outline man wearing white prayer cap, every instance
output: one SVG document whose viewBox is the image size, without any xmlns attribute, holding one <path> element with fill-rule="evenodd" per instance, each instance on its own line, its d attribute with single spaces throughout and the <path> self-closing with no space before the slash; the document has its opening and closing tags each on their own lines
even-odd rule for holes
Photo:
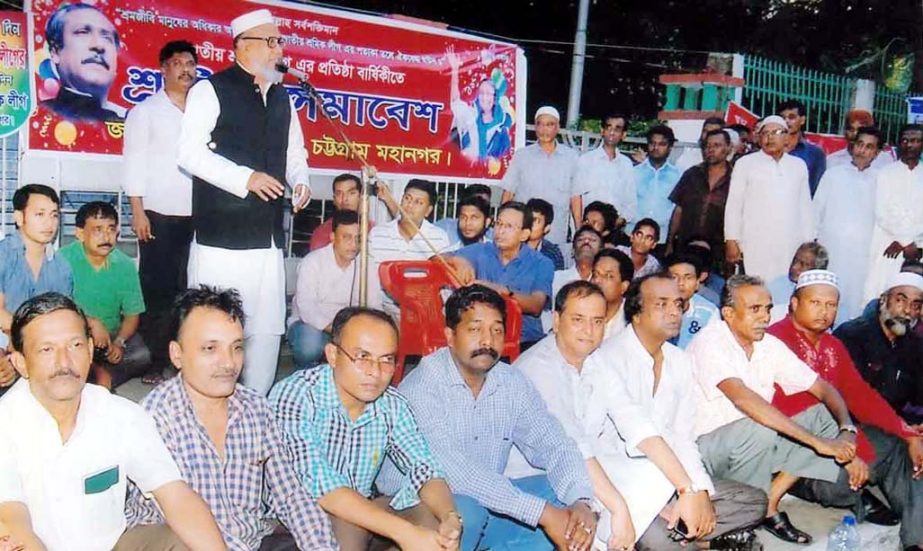
<svg viewBox="0 0 923 551">
<path fill-rule="evenodd" d="M 305 206 L 309 198 L 307 154 L 299 121 L 275 65 L 282 60 L 284 41 L 268 9 L 259 9 L 236 17 L 231 23 L 236 63 L 193 86 L 188 95 L 179 144 L 178 165 L 194 176 L 192 211 L 194 235 L 188 266 L 188 284 L 193 287 L 203 284 L 239 290 L 245 311 L 245 363 L 240 382 L 266 395 L 275 379 L 281 335 L 285 329 L 285 293 L 283 255 L 284 238 L 285 184 L 292 186 L 292 204 L 296 212 Z"/>
<path fill-rule="evenodd" d="M 784 147 L 788 130 L 785 119 L 772 114 L 758 123 L 757 130 L 761 146 L 760 151 L 740 158 L 734 167 L 725 208 L 724 232 L 726 241 L 725 253 L 727 262 L 736 265 L 742 262 L 746 274 L 760 277 L 766 281 L 772 281 L 787 273 L 792 252 L 802 243 L 814 239 L 814 222 L 807 168 L 804 162 L 785 152 Z"/>
<path fill-rule="evenodd" d="M 902 524 L 900 536 L 903 548 L 918 551 L 923 541 L 923 455 L 923 437 L 903 420 L 889 403 L 863 379 L 862 371 L 868 371 L 868 366 L 854 364 L 847 347 L 828 332 L 836 317 L 840 295 L 837 275 L 827 270 L 810 270 L 801 273 L 790 303 L 792 312 L 784 320 L 770 327 L 769 332 L 783 342 L 816 373 L 839 391 L 858 426 L 840 426 L 840 437 L 854 440 L 857 446 L 856 457 L 842 468 L 835 482 L 805 479 L 790 492 L 800 497 L 829 506 L 852 509 L 860 521 L 887 525 Z M 806 392 L 787 395 L 776 393 L 772 404 L 786 415 L 793 416 L 818 403 Z M 867 485 L 876 485 L 885 495 L 893 512 L 863 488 Z"/>
<path fill-rule="evenodd" d="M 500 203 L 514 200 L 524 203 L 535 197 L 550 202 L 554 209 L 554 221 L 546 239 L 565 250 L 567 232 L 571 214 L 577 227 L 582 220 L 583 203 L 576 179 L 578 155 L 575 150 L 556 141 L 560 128 L 560 114 L 556 108 L 547 105 L 539 108 L 534 115 L 536 142 L 516 152 L 500 185 L 504 190 Z"/>
<path fill-rule="evenodd" d="M 863 315 L 840 326 L 834 333 L 848 348 L 854 363 L 868 383 L 879 392 L 904 419 L 923 433 L 923 337 L 912 330 L 913 320 L 918 319 L 923 303 L 923 277 L 913 272 L 899 272 L 892 276 L 885 290 L 880 297 L 877 309 L 867 309 Z"/>
</svg>

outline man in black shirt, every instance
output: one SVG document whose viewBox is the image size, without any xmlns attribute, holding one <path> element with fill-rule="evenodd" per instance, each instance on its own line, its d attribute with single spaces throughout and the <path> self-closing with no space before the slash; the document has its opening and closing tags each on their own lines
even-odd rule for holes
<svg viewBox="0 0 923 551">
<path fill-rule="evenodd" d="M 911 425 L 916 425 L 917 431 L 923 431 L 923 338 L 911 329 L 911 320 L 918 316 L 923 302 L 923 277 L 915 273 L 901 272 L 893 277 L 887 289 L 881 296 L 878 309 L 841 325 L 834 333 L 846 346 L 856 367 L 868 383 L 883 396 L 894 409 Z"/>
</svg>

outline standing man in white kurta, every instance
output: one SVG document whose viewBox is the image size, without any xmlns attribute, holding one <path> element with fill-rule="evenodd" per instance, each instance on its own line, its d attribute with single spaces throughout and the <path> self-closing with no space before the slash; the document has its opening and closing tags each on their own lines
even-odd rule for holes
<svg viewBox="0 0 923 551">
<path fill-rule="evenodd" d="M 872 166 L 880 151 L 882 136 L 876 127 L 860 127 L 850 146 L 851 162 L 829 166 L 822 177 L 813 200 L 818 241 L 824 244 L 829 254 L 829 270 L 837 274 L 839 281 L 840 301 L 834 327 L 861 314 L 863 306 L 863 290 L 868 271 L 870 242 L 875 222 L 875 186 L 878 170 Z"/>
<path fill-rule="evenodd" d="M 755 538 L 751 528 L 760 522 L 765 512 L 767 499 L 762 491 L 742 483 L 712 479 L 707 472 L 697 446 L 694 425 L 696 414 L 692 357 L 667 341 L 679 334 L 684 303 L 677 284 L 669 273 L 657 273 L 633 280 L 625 296 L 625 311 L 630 323 L 619 335 L 605 341 L 586 361 L 583 370 L 586 387 L 591 389 L 584 418 L 587 431 L 595 437 L 595 455 L 605 474 L 604 479 L 617 487 L 625 498 L 638 538 L 635 549 L 657 551 L 685 549 L 670 534 L 681 519 L 686 526 L 691 540 L 706 541 L 715 549 L 744 548 Z M 601 520 L 597 534 L 605 536 L 607 526 Z"/>
<path fill-rule="evenodd" d="M 881 169 L 877 177 L 875 211 L 876 221 L 871 240 L 869 269 L 864 291 L 864 302 L 876 297 L 886 290 L 886 286 L 891 277 L 898 273 L 904 260 L 919 260 L 921 253 L 920 246 L 923 241 L 923 169 L 920 165 L 920 159 L 923 152 L 923 126 L 916 124 L 907 124 L 901 130 L 899 136 L 899 160 Z"/>
<path fill-rule="evenodd" d="M 293 204 L 296 212 L 305 206 L 310 196 L 307 162 L 301 127 L 275 65 L 282 60 L 282 38 L 269 10 L 261 9 L 242 15 L 231 22 L 236 64 L 193 86 L 188 96 L 179 145 L 179 165 L 193 175 L 193 222 L 195 237 L 189 254 L 188 285 L 206 284 L 240 291 L 246 316 L 246 357 L 241 382 L 266 395 L 274 380 L 281 336 L 285 328 L 285 295 L 283 253 L 284 181 L 293 186 Z"/>
<path fill-rule="evenodd" d="M 726 261 L 732 265 L 743 261 L 746 273 L 770 281 L 787 273 L 792 254 L 801 243 L 814 239 L 814 224 L 807 166 L 803 161 L 784 152 L 784 145 L 788 130 L 785 120 L 774 115 L 762 120 L 757 127 L 762 150 L 738 159 L 732 173 L 725 214 Z"/>
</svg>

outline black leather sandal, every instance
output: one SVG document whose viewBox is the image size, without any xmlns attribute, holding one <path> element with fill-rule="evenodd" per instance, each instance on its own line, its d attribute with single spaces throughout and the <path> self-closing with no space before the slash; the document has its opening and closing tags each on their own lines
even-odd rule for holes
<svg viewBox="0 0 923 551">
<path fill-rule="evenodd" d="M 761 548 L 754 532 L 750 529 L 746 529 L 724 534 L 708 540 L 709 550 L 739 551 L 753 551 Z"/>
<path fill-rule="evenodd" d="M 765 518 L 760 526 L 774 536 L 784 541 L 800 545 L 809 545 L 812 541 L 812 537 L 808 534 L 794 527 L 785 512 L 780 512 L 773 516 Z"/>
</svg>

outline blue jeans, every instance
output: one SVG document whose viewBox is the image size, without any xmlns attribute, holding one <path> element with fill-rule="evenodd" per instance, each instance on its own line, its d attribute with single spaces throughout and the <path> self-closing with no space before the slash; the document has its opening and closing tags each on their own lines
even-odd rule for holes
<svg viewBox="0 0 923 551">
<path fill-rule="evenodd" d="M 315 367 L 324 358 L 324 347 L 330 340 L 327 334 L 302 321 L 296 321 L 288 330 L 286 336 L 292 350 L 295 366 L 300 369 Z"/>
<path fill-rule="evenodd" d="M 461 551 L 478 551 L 482 550 L 503 551 L 553 551 L 553 545 L 540 527 L 533 528 L 508 517 L 496 514 L 488 510 L 471 497 L 455 494 L 454 498 L 456 507 L 462 517 L 464 527 L 461 544 Z M 543 499 L 558 507 L 564 507 L 557 499 L 545 475 L 537 475 L 518 479 L 511 480 L 512 484 L 521 491 Z"/>
</svg>

